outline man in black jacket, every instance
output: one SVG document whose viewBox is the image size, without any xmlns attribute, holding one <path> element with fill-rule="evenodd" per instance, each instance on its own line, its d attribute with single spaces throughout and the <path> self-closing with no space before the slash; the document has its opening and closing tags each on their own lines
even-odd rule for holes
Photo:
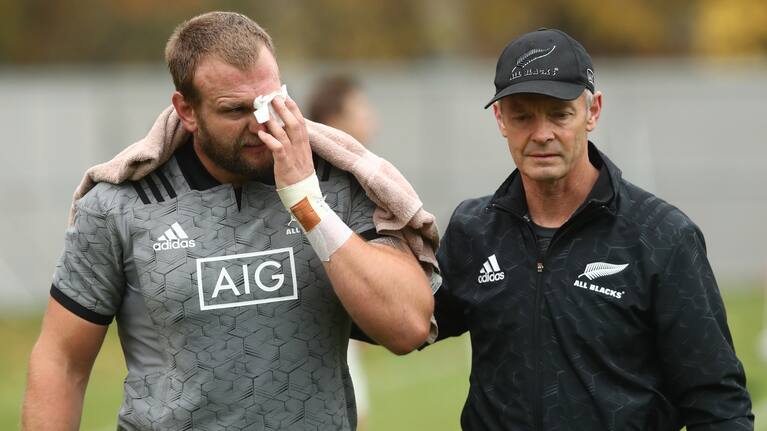
<svg viewBox="0 0 767 431">
<path fill-rule="evenodd" d="M 753 416 L 743 368 L 734 351 L 721 298 L 707 256 L 700 229 L 678 209 L 621 178 L 621 171 L 586 138 L 596 127 L 602 107 L 602 94 L 594 89 L 594 67 L 584 47 L 562 31 L 542 29 L 511 41 L 499 58 L 495 79 L 496 93 L 490 102 L 500 131 L 505 138 L 517 168 L 492 196 L 463 201 L 454 212 L 438 255 L 445 281 L 436 295 L 440 339 L 470 331 L 472 347 L 470 391 L 460 420 L 466 430 L 679 430 L 752 430 Z"/>
</svg>

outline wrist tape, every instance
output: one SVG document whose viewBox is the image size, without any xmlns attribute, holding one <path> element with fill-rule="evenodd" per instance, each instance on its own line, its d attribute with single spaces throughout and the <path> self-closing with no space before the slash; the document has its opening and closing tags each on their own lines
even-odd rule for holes
<svg viewBox="0 0 767 431">
<path fill-rule="evenodd" d="M 299 223 L 306 236 L 319 258 L 326 263 L 330 258 L 348 239 L 352 235 L 352 231 L 324 201 L 316 174 L 312 172 L 310 176 L 299 182 L 276 190 L 283 204 Z"/>
</svg>

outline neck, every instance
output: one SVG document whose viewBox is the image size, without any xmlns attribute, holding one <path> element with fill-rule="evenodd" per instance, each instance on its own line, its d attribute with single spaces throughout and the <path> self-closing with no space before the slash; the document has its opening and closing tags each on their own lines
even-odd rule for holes
<svg viewBox="0 0 767 431">
<path fill-rule="evenodd" d="M 219 182 L 223 184 L 232 184 L 236 187 L 240 186 L 247 180 L 241 176 L 232 173 L 221 168 L 202 151 L 196 139 L 193 143 L 194 150 L 201 163 L 211 176 Z"/>
<path fill-rule="evenodd" d="M 598 178 L 599 172 L 590 162 L 586 161 L 587 166 L 583 166 L 579 169 L 574 169 L 566 177 L 552 181 L 536 181 L 522 174 L 522 178 L 529 214 L 533 221 L 539 226 L 553 228 L 558 228 L 564 224 L 587 198 Z"/>
</svg>

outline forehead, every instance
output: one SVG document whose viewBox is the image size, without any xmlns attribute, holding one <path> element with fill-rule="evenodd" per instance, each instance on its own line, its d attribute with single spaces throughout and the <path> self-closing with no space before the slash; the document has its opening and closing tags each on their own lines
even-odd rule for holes
<svg viewBox="0 0 767 431">
<path fill-rule="evenodd" d="M 260 52 L 257 60 L 251 66 L 241 69 L 214 56 L 208 56 L 201 61 L 195 73 L 194 84 L 198 90 L 203 100 L 213 100 L 223 98 L 244 98 L 253 99 L 260 95 L 270 93 L 280 88 L 279 70 L 273 55 L 264 47 Z"/>
<path fill-rule="evenodd" d="M 526 93 L 521 93 L 504 97 L 501 101 L 503 108 L 507 108 L 513 110 L 546 109 L 572 107 L 577 109 L 581 105 L 580 101 L 585 96 L 581 95 L 577 99 L 569 100 L 564 100 L 540 94 Z"/>
</svg>

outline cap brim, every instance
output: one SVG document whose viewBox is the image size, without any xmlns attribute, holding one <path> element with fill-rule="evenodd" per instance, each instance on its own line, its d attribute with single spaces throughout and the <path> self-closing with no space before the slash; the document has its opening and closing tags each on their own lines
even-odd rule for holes
<svg viewBox="0 0 767 431">
<path fill-rule="evenodd" d="M 485 109 L 501 98 L 515 94 L 528 93 L 545 95 L 564 100 L 573 100 L 579 97 L 586 87 L 581 84 L 544 80 L 538 81 L 526 81 L 511 85 L 498 93 L 485 105 Z"/>
</svg>

